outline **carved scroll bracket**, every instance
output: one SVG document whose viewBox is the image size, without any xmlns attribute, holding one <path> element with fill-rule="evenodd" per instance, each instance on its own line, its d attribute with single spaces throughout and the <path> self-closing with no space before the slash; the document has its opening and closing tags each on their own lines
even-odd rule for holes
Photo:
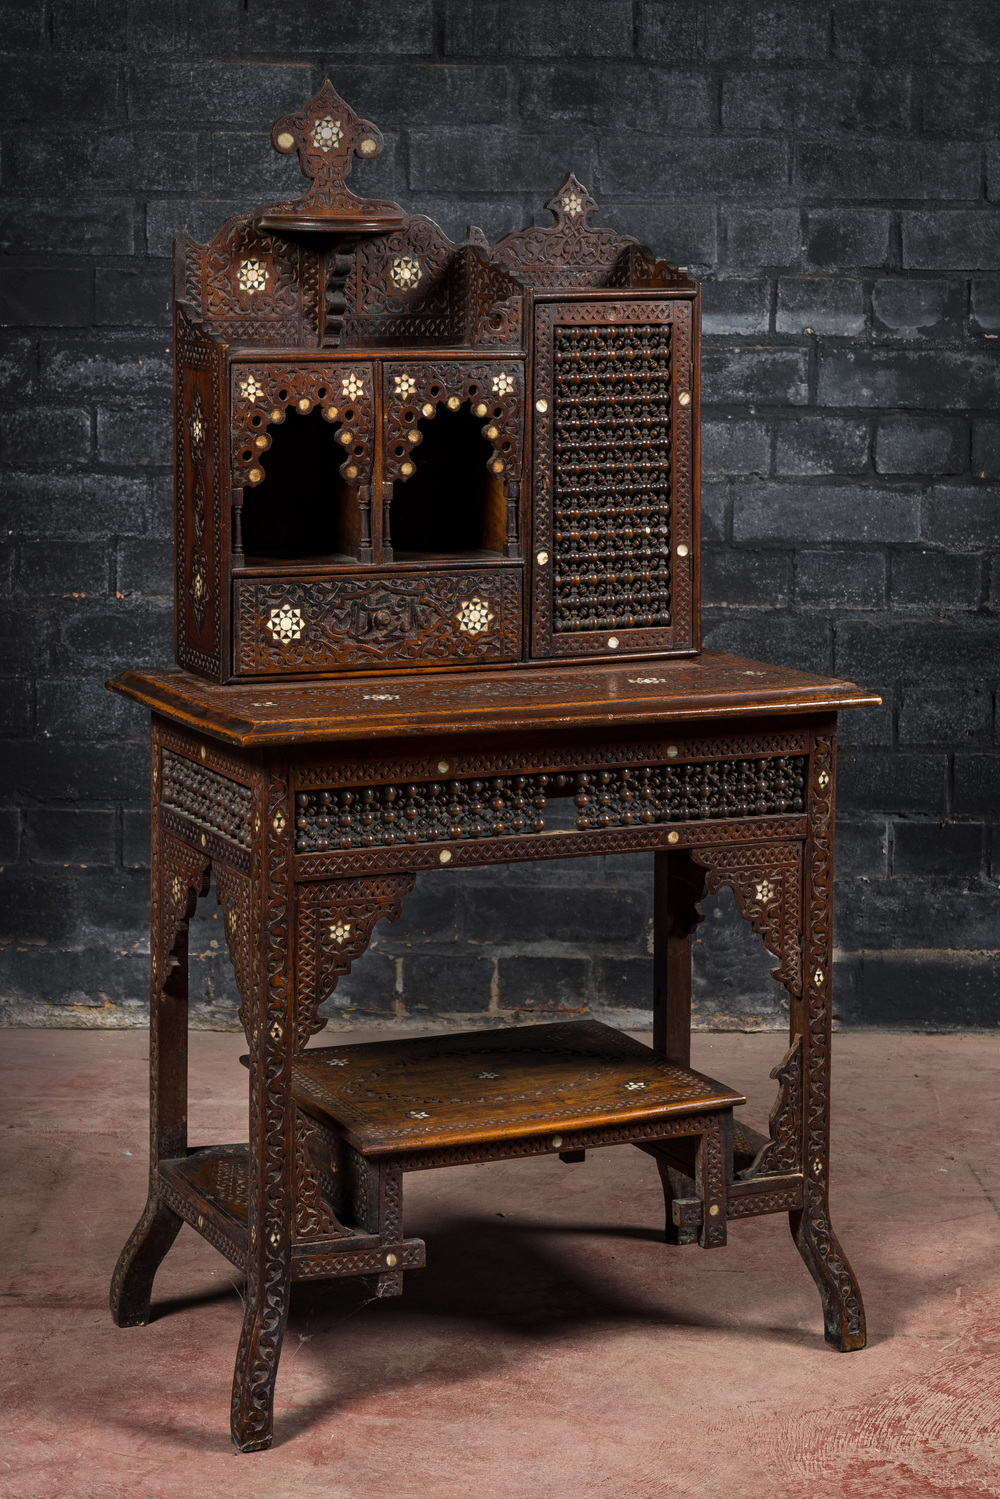
<svg viewBox="0 0 1000 1499">
<path fill-rule="evenodd" d="M 707 869 L 706 893 L 716 894 L 724 885 L 732 889 L 739 913 L 763 939 L 766 948 L 779 960 L 771 975 L 786 988 L 793 1002 L 802 994 L 802 848 L 797 842 L 691 849 L 692 858 Z"/>
<path fill-rule="evenodd" d="M 197 900 L 208 893 L 210 862 L 209 858 L 166 834 L 161 834 L 160 867 L 160 915 L 159 940 L 151 954 L 152 973 L 154 988 L 163 991 L 175 964 L 174 951 L 178 937 L 194 913 Z"/>
<path fill-rule="evenodd" d="M 319 1005 L 332 993 L 338 980 L 366 950 L 379 919 L 399 920 L 403 899 L 415 885 L 414 873 L 388 876 L 358 877 L 306 885 L 299 887 L 296 920 L 297 984 L 294 1049 L 297 1053 L 327 1022 L 317 1014 Z"/>
</svg>

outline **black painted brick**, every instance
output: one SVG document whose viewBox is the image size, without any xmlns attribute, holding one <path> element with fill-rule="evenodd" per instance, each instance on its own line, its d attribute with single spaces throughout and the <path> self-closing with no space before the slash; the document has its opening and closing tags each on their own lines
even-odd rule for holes
<svg viewBox="0 0 1000 1499">
<path fill-rule="evenodd" d="M 497 964 L 499 1005 L 502 1010 L 519 1010 L 570 1014 L 587 1008 L 595 1002 L 591 961 L 586 958 L 564 956 L 511 956 L 500 958 Z"/>
<path fill-rule="evenodd" d="M 37 371 L 37 344 L 25 337 L 0 335 L 0 393 L 23 396 L 35 386 Z"/>
<path fill-rule="evenodd" d="M 68 327 L 89 325 L 93 318 L 94 271 L 88 268 L 12 267 L 6 270 L 0 285 L 0 322 L 8 326 Z"/>
<path fill-rule="evenodd" d="M 5 477 L 6 508 L 5 521 L 10 530 L 29 537 L 79 535 L 91 536 L 102 531 L 128 535 L 145 535 L 151 528 L 153 512 L 148 483 L 143 479 L 114 475 L 12 472 Z"/>
<path fill-rule="evenodd" d="M 1000 331 L 1000 282 L 994 280 L 973 280 L 970 293 L 971 325 L 974 330 L 990 333 Z"/>
<path fill-rule="evenodd" d="M 494 967 L 493 961 L 484 957 L 411 953 L 404 958 L 402 999 L 405 1010 L 411 1012 L 430 1011 L 436 1013 L 468 1013 L 485 1011 L 490 1004 Z"/>
<path fill-rule="evenodd" d="M 1000 420 L 985 418 L 973 423 L 971 467 L 974 473 L 981 478 L 1000 478 Z"/>
<path fill-rule="evenodd" d="M 954 810 L 957 816 L 982 816 L 995 823 L 1000 817 L 1000 755 L 973 755 L 955 754 L 955 771 Z"/>
<path fill-rule="evenodd" d="M 22 815 L 17 808 L 0 809 L 0 864 L 6 865 L 15 863 L 19 857 L 21 838 L 21 827 Z"/>
<path fill-rule="evenodd" d="M 742 267 L 779 266 L 795 266 L 799 261 L 802 245 L 799 211 L 794 209 L 753 209 L 729 207 L 725 210 L 726 240 L 726 263 Z"/>
<path fill-rule="evenodd" d="M 146 266 L 134 268 L 98 268 L 96 280 L 96 309 L 95 322 L 99 325 L 170 327 L 170 270 L 151 262 Z"/>
<path fill-rule="evenodd" d="M 756 278 L 731 278 L 719 280 L 708 280 L 703 285 L 703 332 L 707 335 L 751 335 L 767 333 L 769 328 L 771 295 L 769 282 Z"/>
<path fill-rule="evenodd" d="M 876 552 L 832 550 L 797 552 L 795 559 L 795 598 L 798 605 L 809 608 L 883 609 L 886 603 L 886 567 L 884 555 Z"/>
<path fill-rule="evenodd" d="M 856 997 L 850 1020 L 857 1025 L 913 1028 L 918 1026 L 933 1031 L 968 1027 L 989 1028 L 1000 1026 L 1000 952 L 928 953 L 918 948 L 907 952 L 865 952 L 857 962 Z"/>
<path fill-rule="evenodd" d="M 730 418 L 722 420 L 706 420 L 703 424 L 702 438 L 703 472 L 707 474 L 729 473 L 734 474 L 767 473 L 770 463 L 770 434 L 768 426 L 763 422 L 737 420 Z"/>
<path fill-rule="evenodd" d="M 738 484 L 733 501 L 733 536 L 738 542 L 771 543 L 871 542 L 876 543 L 917 541 L 920 534 L 920 496 L 909 490 L 877 489 L 837 485 L 816 489 L 803 484 L 760 484 Z"/>
<path fill-rule="evenodd" d="M 975 877 L 980 874 L 983 860 L 983 829 L 979 824 L 910 822 L 902 821 L 893 824 L 892 847 L 892 874 L 898 877 L 920 877 L 943 876 L 951 878 Z"/>
<path fill-rule="evenodd" d="M 0 413 L 0 454 L 5 462 L 31 463 L 48 465 L 89 458 L 92 447 L 90 412 L 76 409 L 26 406 Z"/>
<path fill-rule="evenodd" d="M 976 144 L 917 142 L 883 139 L 869 142 L 802 142 L 795 151 L 795 180 L 802 192 L 809 196 L 852 197 L 858 184 L 863 184 L 865 198 L 903 198 L 916 200 L 977 198 L 980 184 L 980 153 Z"/>
<path fill-rule="evenodd" d="M 153 540 L 138 539 L 121 542 L 118 551 L 117 580 L 119 592 L 126 595 L 137 594 L 149 597 L 170 597 L 173 590 L 173 545 L 166 540 Z"/>
<path fill-rule="evenodd" d="M 112 865 L 115 859 L 116 816 L 113 810 L 69 807 L 56 810 L 32 809 L 27 813 L 25 836 L 26 854 L 31 862 L 47 864 Z"/>
<path fill-rule="evenodd" d="M 172 425 L 170 412 L 162 409 L 138 412 L 123 410 L 97 410 L 97 457 L 100 462 L 118 467 L 149 466 L 169 467 L 172 460 Z"/>
<path fill-rule="evenodd" d="M 808 212 L 806 223 L 806 257 L 812 266 L 826 268 L 883 266 L 890 255 L 891 216 L 887 211 L 871 209 L 817 209 Z"/>
<path fill-rule="evenodd" d="M 927 541 L 954 549 L 975 551 L 1000 545 L 1000 490 L 996 487 L 954 487 L 941 485 L 930 490 L 923 505 L 922 537 Z"/>
<path fill-rule="evenodd" d="M 862 877 L 873 879 L 883 878 L 887 871 L 887 828 L 884 820 L 854 821 L 838 816 L 836 824 L 835 845 L 835 860 L 838 879 L 842 881 L 847 878 Z"/>
<path fill-rule="evenodd" d="M 855 622 L 848 620 L 837 626 L 837 672 L 853 680 L 883 681 L 887 680 L 924 681 L 934 686 L 957 680 L 976 683 L 994 676 L 997 664 L 995 634 L 989 622 L 962 622 L 893 619 L 889 624 L 878 621 Z"/>
<path fill-rule="evenodd" d="M 945 269 L 1000 270 L 1000 213 L 981 210 L 952 211 L 906 212 L 901 214 L 903 265 L 908 268 L 923 270 Z M 954 196 L 975 196 L 972 192 Z"/>
<path fill-rule="evenodd" d="M 826 277 L 782 278 L 778 284 L 778 299 L 775 328 L 778 333 L 813 333 L 840 336 L 853 336 L 863 332 L 866 325 L 863 288 L 860 282 L 850 279 Z"/>
<path fill-rule="evenodd" d="M 966 424 L 955 419 L 926 417 L 886 416 L 879 420 L 876 433 L 874 453 L 875 467 L 879 474 L 934 475 L 963 473 L 967 467 L 968 439 Z"/>
<path fill-rule="evenodd" d="M 21 543 L 18 548 L 18 564 L 15 583 L 17 591 L 36 596 L 102 596 L 107 594 L 109 583 L 109 549 L 106 542 L 40 540 Z"/>
<path fill-rule="evenodd" d="M 838 804 L 842 812 L 911 812 L 944 815 L 947 784 L 947 758 L 942 754 L 909 754 L 886 757 L 881 751 L 857 747 L 841 751 L 838 767 Z"/>
<path fill-rule="evenodd" d="M 899 712 L 899 740 L 902 745 L 933 744 L 956 747 L 973 744 L 988 746 L 992 741 L 993 704 L 990 689 L 979 685 L 939 688 L 916 684 L 905 689 Z"/>
<path fill-rule="evenodd" d="M 979 607 L 982 590 L 982 561 L 978 556 L 945 554 L 932 551 L 902 552 L 892 560 L 891 602 L 904 610 L 938 610 L 948 608 L 970 611 Z"/>
<path fill-rule="evenodd" d="M 37 683 L 37 730 L 45 739 L 70 740 L 131 739 L 141 746 L 147 731 L 147 712 L 140 706 L 106 690 L 100 676 L 87 680 L 46 676 Z"/>
<path fill-rule="evenodd" d="M 964 304 L 964 283 L 953 280 L 895 278 L 875 281 L 872 291 L 873 324 L 875 332 L 906 339 L 955 336 L 959 332 Z"/>
<path fill-rule="evenodd" d="M 995 356 L 946 351 L 846 350 L 838 348 L 823 351 L 818 380 L 818 402 L 827 406 L 908 407 L 930 409 L 993 408 L 1000 404 L 1000 365 Z"/>
<path fill-rule="evenodd" d="M 870 424 L 867 418 L 825 415 L 804 417 L 795 422 L 781 422 L 776 426 L 775 471 L 780 475 L 863 474 L 869 463 Z"/>
<path fill-rule="evenodd" d="M 125 809 L 122 818 L 122 863 L 127 868 L 149 868 L 150 859 L 151 819 L 149 810 Z"/>
<path fill-rule="evenodd" d="M 611 135 L 600 142 L 600 190 L 620 194 L 667 195 L 688 184 L 693 195 L 726 194 L 749 195 L 762 191 L 780 191 L 787 178 L 787 147 L 773 138 L 685 136 L 660 139 L 636 132 Z"/>
<path fill-rule="evenodd" d="M 702 557 L 702 583 L 704 603 L 708 607 L 775 607 L 787 605 L 791 595 L 791 562 L 789 554 L 782 552 L 763 552 L 744 550 L 724 550 L 713 547 L 704 547 Z"/>
<path fill-rule="evenodd" d="M 705 347 L 702 366 L 703 396 L 706 402 L 758 403 L 768 405 L 804 406 L 808 399 L 807 372 L 807 355 L 799 350 L 739 346 L 731 348 Z"/>
</svg>

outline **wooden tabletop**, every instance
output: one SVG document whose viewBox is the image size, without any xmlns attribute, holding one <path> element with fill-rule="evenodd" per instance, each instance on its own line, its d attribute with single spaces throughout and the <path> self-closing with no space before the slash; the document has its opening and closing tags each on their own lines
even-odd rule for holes
<svg viewBox="0 0 1000 1499">
<path fill-rule="evenodd" d="M 696 1072 L 667 1061 L 644 1044 L 598 1021 L 584 1020 L 523 1027 L 307 1049 L 293 1063 L 292 1093 L 303 1107 L 336 1120 L 357 1150 L 377 1154 L 456 1145 L 637 1122 L 744 1104 L 743 1095 Z"/>
<path fill-rule="evenodd" d="M 879 705 L 879 696 L 846 682 L 719 652 L 703 652 L 699 657 L 613 664 L 527 667 L 489 671 L 360 676 L 311 683 L 270 681 L 258 684 L 217 685 L 177 669 L 126 672 L 106 685 L 169 718 L 231 744 L 247 747 L 292 743 L 373 740 L 530 729 L 653 724 L 687 719 L 736 717 L 755 713 L 786 714 Z"/>
</svg>

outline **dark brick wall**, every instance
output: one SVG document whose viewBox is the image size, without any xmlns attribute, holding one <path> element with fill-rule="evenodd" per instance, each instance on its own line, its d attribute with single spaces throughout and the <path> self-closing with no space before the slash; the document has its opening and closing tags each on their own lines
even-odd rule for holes
<svg viewBox="0 0 1000 1499">
<path fill-rule="evenodd" d="M 438 218 L 456 236 L 471 219 L 495 236 L 530 219 L 570 167 L 594 190 L 609 220 L 706 279 L 705 552 L 707 643 L 851 677 L 884 692 L 884 708 L 847 716 L 841 772 L 838 1005 L 846 1021 L 998 1024 L 998 760 L 995 735 L 1000 471 L 1000 10 L 994 0 L 774 0 L 385 0 L 372 5 L 320 0 L 0 0 L 6 56 L 2 111 L 3 248 L 0 449 L 5 500 L 0 566 L 5 627 L 1 836 L 4 921 L 2 988 L 10 1016 L 73 1024 L 135 1018 L 144 1002 L 147 820 L 143 716 L 101 690 L 103 677 L 127 665 L 169 661 L 168 253 L 180 225 L 205 238 L 227 214 L 295 186 L 296 170 L 269 150 L 269 122 L 310 95 L 324 73 L 388 134 L 386 155 L 364 182 Z M 648 985 L 648 861 L 637 858 L 425 879 L 405 916 L 338 993 L 343 1008 L 464 1013 L 548 1005 L 643 1008 Z M 721 902 L 711 907 L 698 956 L 700 1023 L 774 1024 L 781 1013 L 761 950 Z M 197 984 L 206 1015 L 231 1016 L 231 995 L 210 910 L 195 929 Z"/>
</svg>

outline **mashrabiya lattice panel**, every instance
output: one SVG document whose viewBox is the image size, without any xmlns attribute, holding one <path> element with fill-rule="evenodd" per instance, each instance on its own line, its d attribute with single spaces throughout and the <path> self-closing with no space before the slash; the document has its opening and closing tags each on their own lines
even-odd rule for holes
<svg viewBox="0 0 1000 1499">
<path fill-rule="evenodd" d="M 576 831 L 669 822 L 771 815 L 804 811 L 805 757 L 777 757 L 547 775 L 523 775 L 337 790 L 301 791 L 296 794 L 296 853 L 331 849 L 525 835 L 547 831 L 546 808 L 551 797 L 573 796 Z"/>
<path fill-rule="evenodd" d="M 671 327 L 664 326 L 556 326 L 553 334 L 555 425 L 553 474 L 554 626 L 555 633 L 670 626 L 671 620 Z"/>
</svg>

